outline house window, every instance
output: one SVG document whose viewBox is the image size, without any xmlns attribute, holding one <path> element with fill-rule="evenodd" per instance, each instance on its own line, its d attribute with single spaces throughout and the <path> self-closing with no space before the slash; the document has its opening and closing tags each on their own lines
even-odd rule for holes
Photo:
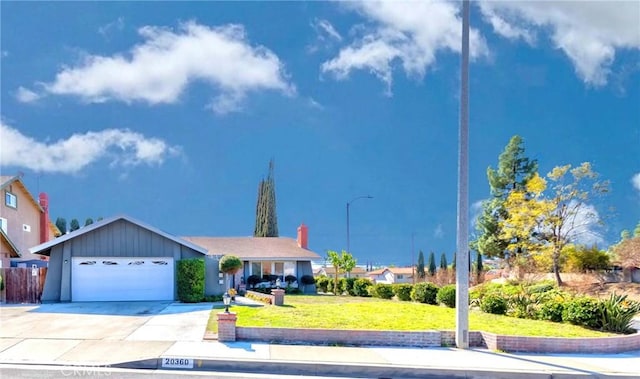
<svg viewBox="0 0 640 379">
<path fill-rule="evenodd" d="M 262 277 L 262 267 L 261 262 L 251 262 L 251 268 L 250 275 L 256 275 L 260 277 Z"/>
<path fill-rule="evenodd" d="M 13 208 L 17 208 L 17 196 L 12 193 L 7 191 L 6 193 L 5 191 L 5 202 L 6 206 Z"/>
<path fill-rule="evenodd" d="M 7 228 L 8 224 L 7 223 L 7 219 L 3 218 L 0 218 L 0 228 L 6 235 L 7 233 Z"/>
<path fill-rule="evenodd" d="M 288 261 L 290 262 L 284 262 L 284 275 L 285 277 L 288 275 L 294 275 L 295 277 L 296 271 L 296 263 L 294 262 Z"/>
<path fill-rule="evenodd" d="M 397 277 L 397 279 L 403 279 L 404 278 L 402 274 L 398 274 Z"/>
</svg>

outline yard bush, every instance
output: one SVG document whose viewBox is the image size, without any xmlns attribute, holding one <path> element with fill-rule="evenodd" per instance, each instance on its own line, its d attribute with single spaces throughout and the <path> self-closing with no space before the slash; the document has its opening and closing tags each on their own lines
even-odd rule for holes
<svg viewBox="0 0 640 379">
<path fill-rule="evenodd" d="M 480 309 L 486 313 L 502 315 L 506 314 L 507 310 L 507 301 L 502 295 L 491 293 L 484 296 L 480 301 Z"/>
<path fill-rule="evenodd" d="M 633 301 L 627 299 L 627 295 L 618 295 L 613 292 L 607 299 L 599 301 L 598 308 L 601 320 L 602 328 L 605 331 L 617 333 L 632 333 L 631 322 L 635 314 L 640 312 L 640 303 Z"/>
<path fill-rule="evenodd" d="M 435 284 L 428 282 L 421 283 L 414 284 L 411 294 L 411 299 L 418 302 L 423 303 L 436 305 L 437 303 L 436 297 L 439 289 Z"/>
<path fill-rule="evenodd" d="M 182 259 L 177 262 L 177 290 L 178 298 L 181 302 L 190 303 L 202 301 L 204 297 L 205 285 L 205 264 L 204 259 L 196 258 L 191 259 Z"/>
<path fill-rule="evenodd" d="M 354 295 L 354 296 L 365 297 L 369 297 L 370 295 L 369 288 L 373 285 L 371 281 L 371 280 L 364 278 L 358 278 L 354 283 L 353 291 Z"/>
<path fill-rule="evenodd" d="M 392 287 L 394 293 L 398 299 L 398 300 L 405 301 L 410 301 L 411 299 L 411 294 L 413 287 L 413 285 L 409 284 L 394 284 Z"/>
<path fill-rule="evenodd" d="M 248 284 L 250 288 L 254 288 L 257 284 L 261 282 L 261 278 L 257 275 L 250 275 L 247 279 L 247 284 Z"/>
<path fill-rule="evenodd" d="M 446 285 L 440 288 L 437 293 L 436 298 L 437 302 L 451 308 L 455 308 L 456 296 L 456 286 L 452 284 L 453 285 Z"/>
<path fill-rule="evenodd" d="M 297 281 L 297 277 L 293 275 L 288 275 L 285 277 L 285 281 L 287 284 L 291 284 Z"/>
<path fill-rule="evenodd" d="M 312 285 L 316 284 L 315 279 L 312 275 L 303 275 L 300 279 L 300 281 L 303 287 L 303 290 L 306 290 L 306 286 Z"/>
<path fill-rule="evenodd" d="M 394 295 L 393 289 L 391 284 L 379 283 L 375 284 L 372 288 L 371 293 L 374 297 L 376 297 L 384 299 L 391 299 Z"/>
<path fill-rule="evenodd" d="M 242 266 L 242 262 L 237 256 L 229 255 L 225 255 L 220 259 L 219 264 L 219 268 L 220 272 L 227 274 L 235 274 Z"/>
<path fill-rule="evenodd" d="M 537 319 L 557 322 L 562 322 L 563 318 L 564 304 L 566 300 L 562 297 L 553 297 L 555 298 L 550 298 L 543 302 L 540 306 Z"/>
<path fill-rule="evenodd" d="M 601 321 L 599 315 L 599 306 L 597 300 L 584 296 L 580 297 L 577 297 L 565 304 L 563 311 L 562 319 L 572 324 L 583 326 L 596 329 L 601 327 Z"/>
<path fill-rule="evenodd" d="M 320 292 L 327 293 L 328 291 L 328 284 L 329 284 L 327 276 L 320 276 L 316 278 L 315 279 L 315 283 L 317 288 Z"/>
<path fill-rule="evenodd" d="M 343 293 L 347 292 L 347 282 L 346 278 L 339 278 L 338 280 L 337 293 L 338 295 L 342 295 Z"/>
<path fill-rule="evenodd" d="M 354 296 L 358 296 L 356 295 L 355 295 L 354 286 L 357 279 L 358 278 L 354 278 L 350 277 L 351 278 L 346 278 L 342 283 L 343 286 L 342 289 L 343 292 L 347 292 L 349 295 Z"/>
</svg>

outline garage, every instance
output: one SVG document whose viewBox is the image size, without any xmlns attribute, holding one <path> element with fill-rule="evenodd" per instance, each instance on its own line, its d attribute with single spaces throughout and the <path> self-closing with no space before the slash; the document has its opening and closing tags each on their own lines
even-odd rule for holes
<svg viewBox="0 0 640 379">
<path fill-rule="evenodd" d="M 72 261 L 72 281 L 71 285 L 72 293 L 72 301 L 133 301 L 174 300 L 174 263 L 172 258 L 161 257 L 141 258 L 87 257 L 74 257 Z"/>
<path fill-rule="evenodd" d="M 121 215 L 94 223 L 30 249 L 32 253 L 49 257 L 47 273 L 42 294 L 41 302 L 132 301 L 173 301 L 177 299 L 176 280 L 176 269 L 179 261 L 194 258 L 206 258 L 207 249 L 127 216 Z M 208 285 L 212 292 L 223 287 L 217 283 L 217 270 L 210 275 Z M 211 267 L 217 269 L 217 262 L 209 259 L 205 262 Z"/>
</svg>

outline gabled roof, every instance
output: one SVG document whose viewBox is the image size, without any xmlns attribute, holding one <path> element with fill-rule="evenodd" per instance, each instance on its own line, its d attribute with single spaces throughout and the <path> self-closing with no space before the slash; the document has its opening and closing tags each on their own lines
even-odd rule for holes
<svg viewBox="0 0 640 379">
<path fill-rule="evenodd" d="M 11 253 L 10 256 L 12 258 L 17 258 L 21 257 L 21 255 L 18 249 L 13 243 L 4 231 L 4 230 L 0 229 L 0 240 L 4 242 L 9 248 Z"/>
<path fill-rule="evenodd" d="M 207 250 L 209 255 L 214 255 L 218 256 L 227 255 L 233 255 L 243 260 L 310 260 L 316 260 L 322 258 L 317 254 L 307 249 L 302 248 L 298 246 L 297 241 L 291 238 L 279 237 L 182 237 L 182 238 L 195 244 L 203 247 Z"/>
<path fill-rule="evenodd" d="M 389 272 L 393 273 L 395 275 L 401 274 L 402 275 L 410 275 L 414 274 L 414 268 L 412 267 L 387 267 L 389 268 L 384 268 L 372 271 L 367 274 L 370 275 L 381 275 L 388 271 Z"/>
<path fill-rule="evenodd" d="M 17 175 L 15 176 L 0 176 L 0 190 L 3 190 L 10 185 L 14 183 L 18 185 L 28 196 L 30 200 L 36 207 L 40 212 L 44 211 L 37 200 L 33 197 L 22 181 L 21 179 L 21 175 Z"/>
<path fill-rule="evenodd" d="M 105 219 L 79 229 L 29 249 L 32 254 L 50 255 L 49 254 L 52 247 L 69 240 L 90 232 L 120 220 L 124 220 L 147 230 L 151 232 L 162 236 L 177 243 L 192 249 L 203 254 L 207 254 L 207 250 L 202 247 L 153 227 L 125 215 L 117 216 Z"/>
</svg>

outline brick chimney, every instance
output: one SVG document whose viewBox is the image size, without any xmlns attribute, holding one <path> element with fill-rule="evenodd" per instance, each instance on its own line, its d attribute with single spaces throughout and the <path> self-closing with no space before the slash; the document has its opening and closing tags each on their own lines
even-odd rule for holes
<svg viewBox="0 0 640 379">
<path fill-rule="evenodd" d="M 40 215 L 40 243 L 43 243 L 49 241 L 49 211 L 48 206 L 49 202 L 48 195 L 43 192 L 39 194 L 39 203 L 43 211 Z"/>
<path fill-rule="evenodd" d="M 303 223 L 298 227 L 297 232 L 297 243 L 300 248 L 307 249 L 308 247 L 308 227 Z"/>
</svg>

